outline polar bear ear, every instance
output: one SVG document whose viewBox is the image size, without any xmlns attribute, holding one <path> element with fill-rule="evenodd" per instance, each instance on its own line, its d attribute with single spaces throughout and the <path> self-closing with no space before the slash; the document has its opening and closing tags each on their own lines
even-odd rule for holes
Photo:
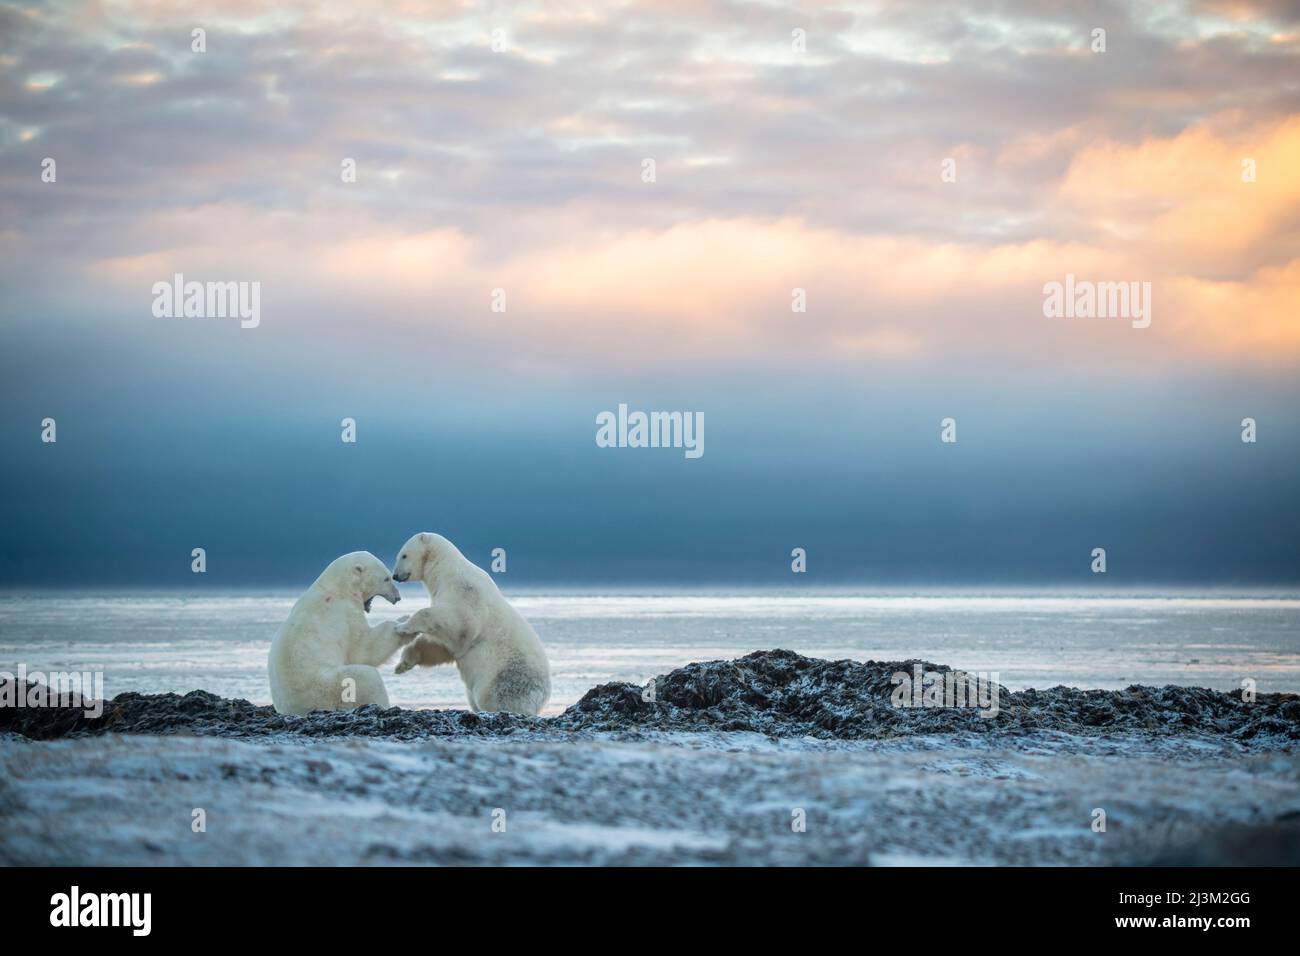
<svg viewBox="0 0 1300 956">
<path fill-rule="evenodd" d="M 354 565 L 354 572 L 360 576 L 364 572 L 364 567 L 360 564 Z"/>
<path fill-rule="evenodd" d="M 425 532 L 420 534 L 421 541 L 427 543 L 431 537 L 429 533 Z"/>
</svg>

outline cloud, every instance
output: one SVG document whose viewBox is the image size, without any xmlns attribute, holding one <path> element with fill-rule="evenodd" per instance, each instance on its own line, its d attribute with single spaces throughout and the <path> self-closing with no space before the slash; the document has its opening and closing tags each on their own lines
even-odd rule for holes
<svg viewBox="0 0 1300 956">
<path fill-rule="evenodd" d="M 190 11 L 162 2 L 40 8 L 0 4 L 0 249 L 12 310 L 48 309 L 84 316 L 144 317 L 143 290 L 170 274 L 263 281 L 268 323 L 345 355 L 360 314 L 372 339 L 431 342 L 472 362 L 653 368 L 673 361 L 954 365 L 978 361 L 1015 368 L 1046 356 L 1058 367 L 1140 369 L 1212 362 L 1294 366 L 1300 350 L 1286 301 L 1296 297 L 1299 125 L 1294 88 L 1276 80 L 1300 53 L 1284 4 L 1208 4 L 1174 13 L 1159 5 L 1100 4 L 1089 12 L 1009 2 L 993 12 L 960 3 L 744 8 L 725 2 L 486 8 L 460 3 L 377 2 L 360 18 L 345 4 L 236 4 L 204 16 L 208 53 L 189 52 Z M 1158 315 L 1149 331 L 1042 319 L 1041 286 L 1068 273 L 1101 281 L 1151 281 Z M 1108 27 L 1108 52 L 1093 55 L 1086 41 L 1094 21 Z M 488 312 L 491 289 L 507 289 L 507 318 Z M 57 185 L 38 182 L 44 156 L 59 161 Z M 792 28 L 807 30 L 808 56 L 790 50 Z M 790 312 L 793 288 L 807 290 L 808 312 Z M 357 160 L 358 182 L 340 181 L 342 159 Z M 1259 181 L 1241 182 L 1241 159 L 1255 159 Z M 656 159 L 657 182 L 640 181 L 643 158 Z M 943 159 L 956 160 L 957 182 L 940 181 Z M 492 30 L 505 30 L 506 50 L 492 51 Z"/>
</svg>

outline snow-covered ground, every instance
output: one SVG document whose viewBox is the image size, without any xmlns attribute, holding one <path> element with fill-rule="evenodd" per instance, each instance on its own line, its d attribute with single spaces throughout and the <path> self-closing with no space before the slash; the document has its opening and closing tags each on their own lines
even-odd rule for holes
<svg viewBox="0 0 1300 956">
<path fill-rule="evenodd" d="M 950 734 L 885 741 L 774 739 L 755 734 L 646 732 L 585 735 L 527 734 L 498 738 L 451 737 L 406 741 L 352 737 L 316 739 L 290 735 L 245 739 L 175 735 L 102 736 L 40 741 L 0 734 L 0 863 L 77 865 L 448 864 L 1101 864 L 1142 862 L 1229 824 L 1266 824 L 1300 811 L 1300 757 L 1285 747 L 1252 748 L 1213 738 L 1121 735 L 1090 737 L 1044 732 L 1009 741 Z M 1106 832 L 1093 831 L 1094 810 L 1106 811 Z M 195 809 L 204 810 L 207 832 L 194 832 Z"/>
</svg>

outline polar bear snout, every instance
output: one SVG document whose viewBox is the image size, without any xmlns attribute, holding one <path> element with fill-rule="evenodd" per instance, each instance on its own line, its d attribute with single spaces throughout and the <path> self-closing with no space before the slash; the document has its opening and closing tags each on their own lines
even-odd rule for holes
<svg viewBox="0 0 1300 956">
<path fill-rule="evenodd" d="M 429 558 L 428 533 L 421 533 L 411 537 L 402 547 L 392 567 L 392 578 L 400 582 L 423 578 Z"/>
</svg>

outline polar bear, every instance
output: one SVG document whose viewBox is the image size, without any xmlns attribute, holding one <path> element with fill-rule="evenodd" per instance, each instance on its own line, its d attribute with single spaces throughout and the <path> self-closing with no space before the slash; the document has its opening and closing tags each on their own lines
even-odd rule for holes
<svg viewBox="0 0 1300 956">
<path fill-rule="evenodd" d="M 387 709 L 389 702 L 378 668 L 411 638 L 398 635 L 395 621 L 369 627 L 365 616 L 375 595 L 394 603 L 401 599 L 395 584 L 382 562 L 370 552 L 360 551 L 343 555 L 332 562 L 294 606 L 272 643 L 267 664 L 273 705 L 278 713 L 303 715 L 314 710 L 345 709 L 373 703 Z"/>
<path fill-rule="evenodd" d="M 416 578 L 423 580 L 430 597 L 430 606 L 415 613 L 398 628 L 398 636 L 415 639 L 405 647 L 395 672 L 400 674 L 417 665 L 430 666 L 455 662 L 466 688 L 469 705 L 473 711 L 503 711 L 536 716 L 550 697 L 550 671 L 547 656 L 535 631 L 507 601 L 489 574 L 468 560 L 446 537 L 427 532 L 413 535 L 402 548 L 392 570 L 394 579 L 401 582 Z"/>
</svg>

